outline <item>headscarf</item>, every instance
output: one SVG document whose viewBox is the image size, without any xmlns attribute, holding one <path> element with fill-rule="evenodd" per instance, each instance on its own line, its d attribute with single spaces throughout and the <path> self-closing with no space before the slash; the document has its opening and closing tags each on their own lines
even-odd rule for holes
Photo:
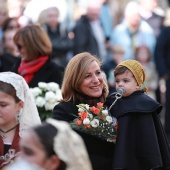
<svg viewBox="0 0 170 170">
<path fill-rule="evenodd" d="M 28 85 L 22 76 L 12 72 L 1 72 L 0 75 L 0 81 L 10 84 L 15 88 L 16 92 L 16 96 L 24 103 L 23 106 L 20 111 L 18 116 L 19 116 L 18 120 L 19 120 L 20 127 L 19 132 L 19 136 L 22 137 L 25 130 L 27 130 L 29 127 L 40 124 L 41 122 L 37 108 L 35 104 L 33 96 L 30 90 Z"/>
<path fill-rule="evenodd" d="M 65 162 L 67 166 L 66 170 L 92 170 L 91 164 L 87 153 L 85 145 L 83 140 L 77 133 L 73 131 L 68 123 L 63 121 L 59 121 L 51 118 L 49 118 L 45 121 L 50 124 L 56 128 L 58 132 L 54 139 L 54 143 L 53 147 L 56 154 L 59 158 L 61 160 Z"/>
</svg>

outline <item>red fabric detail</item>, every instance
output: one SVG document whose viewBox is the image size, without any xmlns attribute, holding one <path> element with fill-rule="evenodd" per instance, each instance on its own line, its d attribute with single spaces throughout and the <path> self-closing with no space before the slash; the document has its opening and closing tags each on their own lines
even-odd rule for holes
<svg viewBox="0 0 170 170">
<path fill-rule="evenodd" d="M 38 57 L 36 60 L 28 62 L 22 61 L 18 69 L 18 72 L 26 81 L 28 84 L 33 78 L 35 73 L 45 64 L 49 57 L 50 56 L 40 56 L 42 57 Z"/>
<path fill-rule="evenodd" d="M 7 152 L 4 156 L 4 144 L 2 139 L 0 136 L 0 159 L 1 157 L 0 162 L 0 168 L 1 170 L 3 166 L 3 168 L 10 163 L 12 163 L 17 156 L 19 156 L 20 152 L 19 151 L 19 139 L 20 141 L 19 132 L 19 125 L 18 125 L 16 130 L 15 133 L 14 138 L 12 142 L 12 144 L 8 152 L 8 154 Z M 9 154 L 11 156 L 10 159 L 7 155 Z M 13 154 L 12 155 L 10 154 L 11 152 L 11 150 Z M 6 157 L 4 160 L 3 157 Z"/>
</svg>

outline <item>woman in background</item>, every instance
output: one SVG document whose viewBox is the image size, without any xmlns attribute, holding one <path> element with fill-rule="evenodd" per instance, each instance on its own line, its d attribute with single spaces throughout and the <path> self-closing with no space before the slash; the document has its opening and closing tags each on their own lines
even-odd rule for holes
<svg viewBox="0 0 170 170">
<path fill-rule="evenodd" d="M 52 46 L 47 34 L 46 33 L 40 26 L 36 25 L 32 24 L 34 25 L 29 25 L 21 29 L 16 33 L 14 37 L 14 41 L 18 48 L 21 58 L 16 64 L 13 68 L 12 71 L 13 71 L 19 74 L 24 77 L 30 88 L 31 87 L 36 87 L 38 84 L 38 82 L 55 82 L 61 85 L 63 73 L 64 69 L 60 66 L 50 61 L 50 56 L 52 48 Z"/>
</svg>

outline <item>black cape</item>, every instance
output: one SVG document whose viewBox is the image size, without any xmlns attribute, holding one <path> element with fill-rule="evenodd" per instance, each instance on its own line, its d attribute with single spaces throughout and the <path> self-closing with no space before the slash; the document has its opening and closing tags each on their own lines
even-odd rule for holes
<svg viewBox="0 0 170 170">
<path fill-rule="evenodd" d="M 160 169 L 170 169 L 170 151 L 166 136 L 159 118 L 159 114 L 162 109 L 162 106 L 154 100 L 148 96 L 141 90 L 135 92 L 131 95 L 127 97 L 123 97 L 116 102 L 110 110 L 112 116 L 116 117 L 118 121 L 118 128 L 117 139 L 114 151 L 113 165 L 113 169 L 118 169 L 139 170 L 150 170 L 158 167 L 162 167 Z M 109 106 L 112 104 L 115 99 L 115 94 L 108 97 L 106 104 Z"/>
</svg>

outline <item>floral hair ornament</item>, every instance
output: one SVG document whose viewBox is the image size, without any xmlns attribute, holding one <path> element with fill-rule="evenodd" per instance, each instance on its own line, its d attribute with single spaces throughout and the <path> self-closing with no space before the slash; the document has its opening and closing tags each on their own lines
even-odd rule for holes
<svg viewBox="0 0 170 170">
<path fill-rule="evenodd" d="M 54 138 L 54 145 L 53 143 L 54 150 L 56 154 L 59 158 L 60 159 L 65 162 L 67 166 L 66 169 L 67 170 L 92 170 L 92 169 L 88 155 L 86 149 L 84 142 L 80 136 L 75 132 L 73 131 L 68 123 L 63 121 L 59 121 L 51 118 L 49 118 L 45 121 L 55 127 L 58 131 L 56 136 Z"/>
<path fill-rule="evenodd" d="M 120 63 L 119 64 L 117 67 L 120 66 L 124 66 L 128 68 L 133 74 L 140 88 L 141 86 L 146 93 L 148 89 L 148 88 L 142 84 L 144 83 L 146 77 L 145 72 L 143 67 L 138 61 L 134 60 L 126 60 Z"/>
<path fill-rule="evenodd" d="M 24 103 L 23 106 L 20 111 L 18 120 L 19 120 L 20 127 L 19 132 L 19 136 L 22 137 L 25 130 L 32 126 L 37 125 L 41 123 L 38 111 L 37 110 L 32 93 L 31 93 L 27 83 L 26 82 L 23 77 L 15 73 L 11 72 L 1 72 L 0 75 L 0 81 L 10 84 L 15 88 L 16 92 L 16 96 Z"/>
</svg>

